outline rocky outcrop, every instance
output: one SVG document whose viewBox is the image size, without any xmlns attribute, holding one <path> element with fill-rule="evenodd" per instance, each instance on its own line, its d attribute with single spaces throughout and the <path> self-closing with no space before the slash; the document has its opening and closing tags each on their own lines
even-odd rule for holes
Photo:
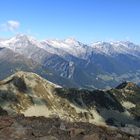
<svg viewBox="0 0 140 140">
<path fill-rule="evenodd" d="M 6 117 L 0 117 L 0 139 L 5 140 L 54 140 L 99 140 L 103 139 L 112 140 L 138 140 L 139 138 L 138 136 L 130 135 L 121 131 L 117 129 L 109 128 L 101 126 L 96 126 L 92 124 L 88 123 L 80 123 L 74 122 L 72 123 L 60 120 L 59 118 L 54 118 L 34 117 L 28 117 L 20 116 L 12 117 L 8 116 Z M 63 129 L 62 127 L 63 124 Z"/>
<path fill-rule="evenodd" d="M 0 116 L 3 116 L 8 115 L 8 112 L 4 110 L 4 109 L 0 107 Z"/>
</svg>

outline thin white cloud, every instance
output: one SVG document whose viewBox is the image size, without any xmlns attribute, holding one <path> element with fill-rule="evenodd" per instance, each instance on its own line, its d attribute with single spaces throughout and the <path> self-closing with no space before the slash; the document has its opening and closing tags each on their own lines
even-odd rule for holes
<svg viewBox="0 0 140 140">
<path fill-rule="evenodd" d="M 7 22 L 7 26 L 10 31 L 12 31 L 16 30 L 20 27 L 20 23 L 17 21 L 16 21 L 11 20 Z"/>
<path fill-rule="evenodd" d="M 11 20 L 7 21 L 7 22 L 0 25 L 0 29 L 3 31 L 9 31 L 13 32 L 17 30 L 20 26 L 20 22 L 18 21 L 12 20 Z"/>
</svg>

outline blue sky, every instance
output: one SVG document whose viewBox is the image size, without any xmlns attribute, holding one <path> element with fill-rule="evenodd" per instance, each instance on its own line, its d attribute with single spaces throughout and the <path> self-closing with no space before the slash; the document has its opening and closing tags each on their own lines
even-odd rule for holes
<svg viewBox="0 0 140 140">
<path fill-rule="evenodd" d="M 127 40 L 133 41 L 140 44 L 140 0 L 0 0 L 0 37 L 9 37 L 14 35 L 18 33 L 23 33 L 28 34 L 34 36 L 39 39 L 54 38 L 62 39 L 70 37 L 73 37 L 81 41 L 88 43 L 96 41 Z"/>
</svg>

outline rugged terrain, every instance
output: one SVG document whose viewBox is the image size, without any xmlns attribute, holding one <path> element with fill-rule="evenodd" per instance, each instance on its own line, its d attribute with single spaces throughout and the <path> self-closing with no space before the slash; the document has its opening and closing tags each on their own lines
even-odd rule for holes
<svg viewBox="0 0 140 140">
<path fill-rule="evenodd" d="M 3 62 L 2 60 L 3 65 L 2 69 L 7 70 L 0 76 L 0 80 L 1 79 L 12 74 L 15 69 L 26 70 L 34 72 L 55 83 L 60 85 L 64 87 L 70 87 L 92 89 L 106 89 L 117 86 L 120 83 L 124 81 L 130 81 L 139 84 L 140 82 L 139 78 L 140 74 L 140 46 L 131 42 L 126 41 L 106 42 L 98 42 L 90 44 L 85 44 L 78 41 L 72 38 L 70 38 L 63 40 L 55 40 L 57 39 L 40 41 L 29 36 L 20 34 L 14 37 L 4 40 L 0 40 L 0 47 L 2 48 L 9 49 L 14 55 L 18 55 L 20 57 L 16 57 L 16 63 L 15 67 L 12 67 L 7 61 L 9 62 L 9 58 L 13 59 L 13 55 L 9 54 L 8 57 L 4 57 L 7 56 L 6 52 L 1 49 L 0 50 L 1 59 L 4 56 Z M 42 67 L 39 69 L 32 69 L 32 66 L 28 65 L 28 69 L 24 67 L 25 62 L 30 63 L 31 61 L 38 65 Z M 23 58 L 24 56 L 24 61 L 21 62 L 21 54 Z M 42 70 L 49 73 L 42 74 Z M 8 65 L 10 69 L 6 69 L 6 65 Z"/>
<path fill-rule="evenodd" d="M 0 82 L 0 97 L 1 115 L 9 115 L 8 120 L 13 120 L 16 124 L 14 124 L 15 128 L 8 126 L 8 130 L 11 131 L 20 127 L 26 131 L 28 127 L 32 127 L 32 131 L 36 131 L 36 129 L 40 129 L 45 131 L 37 131 L 41 134 L 36 134 L 32 133 L 28 135 L 35 137 L 35 135 L 48 136 L 47 130 L 52 128 L 52 131 L 55 131 L 53 136 L 58 139 L 62 139 L 58 136 L 65 136 L 64 139 L 73 139 L 69 136 L 78 131 L 77 139 L 81 137 L 83 138 L 87 136 L 92 138 L 97 132 L 97 140 L 99 136 L 104 137 L 108 137 L 108 139 L 112 137 L 122 137 L 119 139 L 129 139 L 130 136 L 139 138 L 140 132 L 140 105 L 139 101 L 140 97 L 140 87 L 133 83 L 125 82 L 121 84 L 115 88 L 110 90 L 95 90 L 75 89 L 63 88 L 60 86 L 52 83 L 42 78 L 38 75 L 34 73 L 20 71 Z M 64 126 L 60 129 L 60 125 L 55 126 L 57 122 L 64 124 L 68 127 L 68 130 L 72 128 L 75 132 L 72 131 L 70 135 L 67 130 L 62 130 Z M 16 117 L 20 115 L 22 120 L 16 122 Z M 52 124 L 51 121 L 54 121 L 54 127 L 50 128 L 48 125 Z M 1 136 L 7 129 L 0 132 Z M 17 128 L 15 125 L 20 122 Z M 41 116 L 47 117 L 46 119 L 42 117 Z M 4 116 L 1 120 L 5 119 Z M 57 118 L 60 121 L 56 121 Z M 34 125 L 38 125 L 35 128 Z M 34 122 L 38 122 L 37 124 Z M 41 136 L 37 136 L 37 138 Z M 79 129 L 81 130 L 74 130 Z M 110 126 L 110 128 L 107 127 Z"/>
<path fill-rule="evenodd" d="M 1 80 L 7 77 L 13 73 L 15 73 L 17 71 L 22 70 L 32 72 L 34 72 L 47 79 L 53 82 L 55 82 L 64 86 L 69 85 L 77 86 L 69 80 L 65 78 L 60 76 L 56 73 L 48 68 L 47 69 L 41 64 L 37 62 L 30 58 L 27 58 L 27 57 L 23 55 L 12 51 L 11 49 L 3 47 L 4 48 L 0 48 L 0 67 L 1 65 L 0 72 L 0 80 Z"/>
<path fill-rule="evenodd" d="M 18 116 L 14 117 L 6 116 L 1 116 L 0 119 L 0 139 L 3 140 L 105 140 L 103 139 L 110 140 L 139 140 L 138 136 L 134 136 L 134 135 L 123 132 L 122 131 L 115 128 L 110 128 L 102 126 L 96 126 L 96 125 L 84 122 L 79 122 L 81 123 L 75 122 L 69 122 L 63 121 L 58 118 L 54 118 L 34 117 L 30 117 Z"/>
</svg>

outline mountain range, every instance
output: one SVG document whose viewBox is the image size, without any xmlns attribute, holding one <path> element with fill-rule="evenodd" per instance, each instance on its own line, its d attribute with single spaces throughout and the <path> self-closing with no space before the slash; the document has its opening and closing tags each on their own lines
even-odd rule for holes
<svg viewBox="0 0 140 140">
<path fill-rule="evenodd" d="M 104 42 L 98 42 L 90 44 L 85 44 L 78 41 L 72 38 L 61 40 L 53 39 L 55 40 L 46 40 L 40 41 L 30 36 L 20 34 L 8 39 L 0 39 L 0 63 L 1 67 L 0 72 L 1 73 L 0 78 L 1 79 L 5 78 L 16 71 L 21 70 L 25 70 L 30 72 L 34 72 L 38 74 L 51 81 L 64 87 L 82 88 L 95 89 L 105 89 L 111 88 L 116 86 L 120 83 L 126 81 L 136 82 L 134 83 L 140 84 L 140 46 L 128 41 Z"/>
</svg>

